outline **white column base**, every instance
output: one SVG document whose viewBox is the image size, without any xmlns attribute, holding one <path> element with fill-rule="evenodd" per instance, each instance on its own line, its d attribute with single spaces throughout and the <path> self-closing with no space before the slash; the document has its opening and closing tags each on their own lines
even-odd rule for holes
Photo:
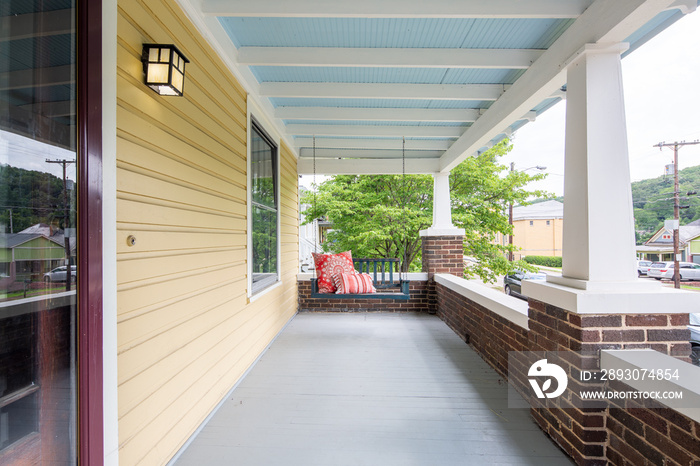
<svg viewBox="0 0 700 466">
<path fill-rule="evenodd" d="M 568 279 L 556 276 L 550 278 L 546 282 L 525 280 L 522 285 L 523 293 L 530 298 L 579 314 L 662 314 L 683 313 L 700 308 L 700 293 L 663 287 L 659 282 L 642 279 L 635 281 L 606 283 L 586 282 L 585 288 L 581 288 L 583 281 Z M 580 287 L 566 286 L 562 283 L 572 284 Z"/>
<path fill-rule="evenodd" d="M 445 236 L 464 236 L 466 230 L 452 226 L 450 227 L 431 227 L 427 229 L 419 231 L 420 237 Z"/>
</svg>

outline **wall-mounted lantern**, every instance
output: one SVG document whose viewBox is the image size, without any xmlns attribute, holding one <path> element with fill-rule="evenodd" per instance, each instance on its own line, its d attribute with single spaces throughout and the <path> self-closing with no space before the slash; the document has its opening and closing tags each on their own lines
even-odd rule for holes
<svg viewBox="0 0 700 466">
<path fill-rule="evenodd" d="M 145 76 L 145 84 L 161 95 L 182 96 L 183 92 L 185 72 L 185 64 L 190 62 L 173 44 L 144 44 L 143 49 L 142 58 Z"/>
</svg>

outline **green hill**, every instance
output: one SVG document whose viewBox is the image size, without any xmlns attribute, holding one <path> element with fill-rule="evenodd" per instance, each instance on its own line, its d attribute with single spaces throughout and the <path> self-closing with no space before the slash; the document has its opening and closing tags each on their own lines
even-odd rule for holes
<svg viewBox="0 0 700 466">
<path fill-rule="evenodd" d="M 664 220 L 673 218 L 673 176 L 661 176 L 656 178 L 638 181 L 631 184 L 634 206 L 635 226 L 638 245 L 649 239 L 653 233 L 663 226 Z M 680 210 L 680 221 L 681 225 L 700 219 L 700 197 L 696 194 L 687 194 L 693 191 L 700 192 L 700 166 L 694 166 L 679 171 L 680 191 L 680 206 L 689 206 Z M 541 202 L 548 199 L 536 199 L 533 203 Z M 557 197 L 556 200 L 563 202 L 563 197 Z"/>
<path fill-rule="evenodd" d="M 664 220 L 673 218 L 673 176 L 661 176 L 657 178 L 642 180 L 631 184 L 634 203 L 635 229 L 637 233 L 638 244 L 648 239 L 651 234 L 663 226 Z M 683 225 L 700 218 L 700 197 L 696 194 L 687 193 L 700 190 L 700 166 L 694 166 L 679 171 L 680 190 L 680 200 L 679 205 L 689 207 L 680 209 L 680 224 Z"/>
</svg>

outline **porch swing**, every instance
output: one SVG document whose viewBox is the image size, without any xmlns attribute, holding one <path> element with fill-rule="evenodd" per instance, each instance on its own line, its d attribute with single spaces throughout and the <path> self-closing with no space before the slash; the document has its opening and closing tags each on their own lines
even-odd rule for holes
<svg viewBox="0 0 700 466">
<path fill-rule="evenodd" d="M 311 281 L 311 298 L 338 299 L 379 299 L 406 300 L 410 299 L 409 283 L 401 269 L 400 259 L 396 258 L 359 259 L 353 258 L 353 265 L 358 273 L 365 273 L 372 276 L 373 284 L 377 292 L 348 294 L 320 293 L 318 287 L 318 279 L 316 275 L 316 267 L 314 267 L 314 275 Z M 313 142 L 313 182 L 316 186 L 316 139 L 314 135 Z M 404 136 L 402 150 L 402 182 L 405 191 L 405 138 Z M 398 264 L 398 282 L 394 281 L 394 268 Z M 314 191 L 314 209 L 316 208 L 316 195 Z M 319 243 L 315 240 L 315 247 Z M 406 254 L 404 245 L 404 259 Z M 405 218 L 402 214 L 404 222 L 405 228 Z M 315 229 L 314 235 L 318 234 Z"/>
</svg>

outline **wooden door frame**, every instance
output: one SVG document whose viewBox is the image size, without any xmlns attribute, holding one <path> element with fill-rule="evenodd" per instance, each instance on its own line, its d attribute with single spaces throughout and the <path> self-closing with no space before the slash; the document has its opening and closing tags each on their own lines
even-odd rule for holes
<svg viewBox="0 0 700 466">
<path fill-rule="evenodd" d="M 104 461 L 103 370 L 103 272 L 102 207 L 103 191 L 102 156 L 102 0 L 79 0 L 77 7 L 77 71 L 78 179 L 77 183 L 78 195 L 78 299 L 78 444 L 79 464 L 88 465 L 102 465 Z"/>
</svg>

